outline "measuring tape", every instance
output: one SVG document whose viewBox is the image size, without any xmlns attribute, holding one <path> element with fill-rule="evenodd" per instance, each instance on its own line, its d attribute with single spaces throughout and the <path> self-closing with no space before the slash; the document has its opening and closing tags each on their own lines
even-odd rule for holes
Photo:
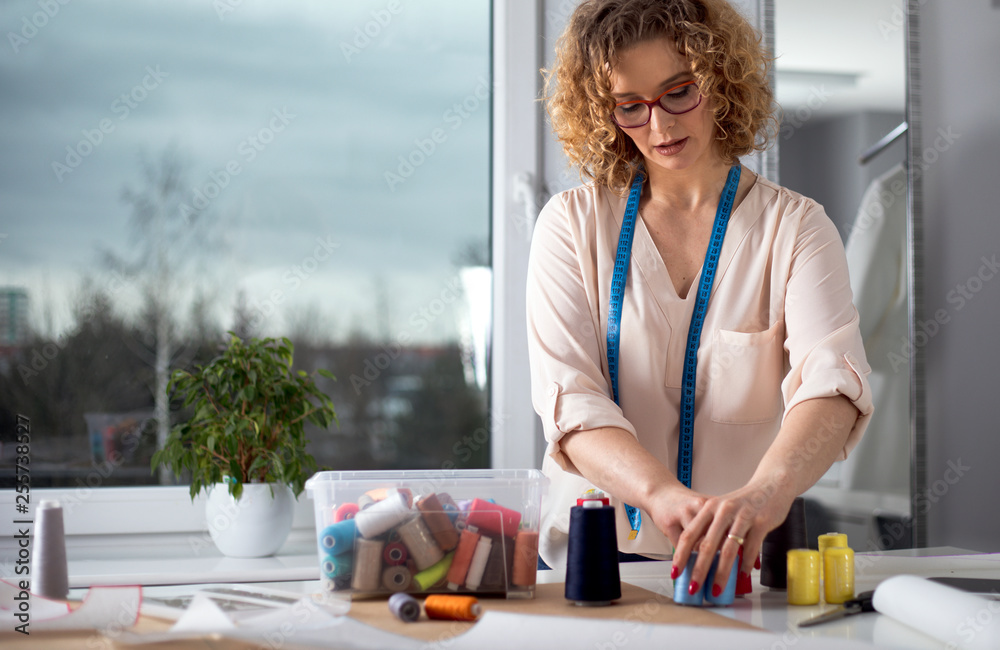
<svg viewBox="0 0 1000 650">
<path fill-rule="evenodd" d="M 687 487 L 691 487 L 694 409 L 696 386 L 697 351 L 720 253 L 740 180 L 741 166 L 738 162 L 731 167 L 718 207 L 710 241 L 703 265 L 703 270 L 689 329 L 683 367 L 677 477 Z M 630 263 L 632 242 L 644 176 L 640 171 L 631 185 L 620 234 L 612 280 L 607 331 L 607 357 L 613 400 L 620 406 L 618 388 L 618 372 L 620 329 L 624 292 Z M 641 526 L 641 512 L 632 505 L 623 504 L 631 527 L 628 539 L 635 539 Z"/>
</svg>

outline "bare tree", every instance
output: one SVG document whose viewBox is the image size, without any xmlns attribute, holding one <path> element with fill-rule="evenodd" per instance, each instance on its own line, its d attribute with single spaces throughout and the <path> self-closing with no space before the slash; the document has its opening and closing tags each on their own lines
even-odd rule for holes
<svg viewBox="0 0 1000 650">
<path fill-rule="evenodd" d="M 183 306 L 198 299 L 190 289 L 204 280 L 204 275 L 196 276 L 204 252 L 219 244 L 213 238 L 211 202 L 187 181 L 189 166 L 175 144 L 170 144 L 154 160 L 142 155 L 139 167 L 140 181 L 137 186 L 126 185 L 121 198 L 130 207 L 128 250 L 122 253 L 104 251 L 105 263 L 129 279 L 142 293 L 144 304 L 138 335 L 127 341 L 131 349 L 154 367 L 154 411 L 157 422 L 157 447 L 162 447 L 171 428 L 167 385 L 172 367 L 184 365 L 194 351 L 195 341 L 179 332 L 178 315 L 186 311 Z M 169 471 L 161 467 L 161 482 L 171 482 Z"/>
</svg>

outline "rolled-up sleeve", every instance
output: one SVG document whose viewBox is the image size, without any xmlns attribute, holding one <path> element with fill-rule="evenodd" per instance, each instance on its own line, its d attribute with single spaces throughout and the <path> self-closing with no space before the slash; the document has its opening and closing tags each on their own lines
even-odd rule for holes
<svg viewBox="0 0 1000 650">
<path fill-rule="evenodd" d="M 585 246 L 583 240 L 586 235 L 571 216 L 589 209 L 579 190 L 554 196 L 541 212 L 534 229 L 529 260 L 526 296 L 527 328 L 533 406 L 542 421 L 549 454 L 565 471 L 580 474 L 562 451 L 560 442 L 567 433 L 604 427 L 618 427 L 636 435 L 635 430 L 612 399 L 604 368 L 600 318 L 596 288 L 593 282 L 597 274 L 592 249 Z"/>
<path fill-rule="evenodd" d="M 846 441 L 840 457 L 842 461 L 863 436 L 873 411 L 872 392 L 867 379 L 871 369 L 867 362 L 860 332 L 858 313 L 853 303 L 844 248 L 837 230 L 819 206 L 809 201 L 800 221 L 785 295 L 786 347 L 790 368 L 782 384 L 786 415 L 795 405 L 807 400 L 844 394 L 859 410 L 859 415 Z"/>
</svg>

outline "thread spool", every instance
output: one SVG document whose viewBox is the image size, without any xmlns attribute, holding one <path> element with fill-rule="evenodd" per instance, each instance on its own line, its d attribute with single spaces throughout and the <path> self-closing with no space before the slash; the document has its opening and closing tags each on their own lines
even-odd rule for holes
<svg viewBox="0 0 1000 650">
<path fill-rule="evenodd" d="M 332 524 L 324 529 L 320 535 L 319 542 L 321 549 L 328 555 L 336 555 L 348 552 L 354 548 L 357 532 L 356 521 L 353 519 L 345 519 L 345 520 Z"/>
<path fill-rule="evenodd" d="M 419 589 L 425 591 L 438 584 L 443 582 L 445 579 L 454 559 L 455 551 L 445 554 L 444 558 L 434 565 L 413 575 L 412 582 L 416 584 Z"/>
<path fill-rule="evenodd" d="M 442 505 L 442 509 L 446 514 L 454 526 L 458 519 L 460 512 L 457 507 L 454 503 L 446 503 Z M 456 530 L 456 533 L 461 532 Z"/>
<path fill-rule="evenodd" d="M 472 500 L 468 510 L 467 525 L 476 527 L 484 532 L 513 537 L 517 533 L 521 518 L 520 512 L 478 498 Z"/>
<path fill-rule="evenodd" d="M 491 549 L 482 580 L 479 587 L 480 593 L 485 591 L 501 593 L 506 591 L 508 584 L 508 578 L 511 574 L 514 561 L 515 545 L 508 538 L 498 537 L 491 540 Z M 537 559 L 535 564 L 532 568 L 537 568 Z"/>
<path fill-rule="evenodd" d="M 703 590 L 705 603 L 709 605 L 722 606 L 728 606 L 732 604 L 736 595 L 737 577 L 739 570 L 739 557 L 735 558 L 732 565 L 726 585 L 718 597 L 712 595 L 712 591 L 721 558 L 721 553 L 717 551 L 704 583 Z"/>
<path fill-rule="evenodd" d="M 800 497 L 796 497 L 792 504 L 784 522 L 766 536 L 762 544 L 761 569 L 760 580 L 762 585 L 775 589 L 787 589 L 787 551 L 794 549 L 808 548 L 805 519 L 805 507 L 804 500 Z"/>
<path fill-rule="evenodd" d="M 811 549 L 794 549 L 787 552 L 787 602 L 791 605 L 814 605 L 819 603 L 820 590 L 819 585 L 820 568 L 821 564 L 819 552 Z"/>
<path fill-rule="evenodd" d="M 433 594 L 428 596 L 424 602 L 424 609 L 427 614 L 428 618 L 440 620 L 465 621 L 476 621 L 481 614 L 482 610 L 480 605 L 475 597 L 467 596 Z"/>
<path fill-rule="evenodd" d="M 360 509 L 359 505 L 356 503 L 344 503 L 334 510 L 334 522 L 339 522 L 354 518 Z"/>
<path fill-rule="evenodd" d="M 830 604 L 841 604 L 853 598 L 855 590 L 854 579 L 855 575 L 854 552 L 850 547 L 828 547 L 823 552 L 822 559 L 824 582 L 824 594 L 826 602 Z"/>
<path fill-rule="evenodd" d="M 599 606 L 608 605 L 614 600 L 621 598 L 621 587 L 618 560 L 617 538 L 614 507 L 602 505 L 599 501 L 590 501 L 584 505 L 571 507 L 566 572 L 565 597 L 580 606 Z"/>
<path fill-rule="evenodd" d="M 417 509 L 421 512 L 421 516 L 439 548 L 444 551 L 450 551 L 455 549 L 459 541 L 459 535 L 436 495 L 432 493 L 417 502 Z"/>
<path fill-rule="evenodd" d="M 404 566 L 389 566 L 384 569 L 382 573 L 382 584 L 385 589 L 394 593 L 404 591 L 410 587 L 412 580 L 412 574 L 408 568 Z"/>
<path fill-rule="evenodd" d="M 358 532 L 364 537 L 369 539 L 382 534 L 406 520 L 412 516 L 412 512 L 404 494 L 397 492 L 358 512 L 352 521 L 356 522 Z"/>
<path fill-rule="evenodd" d="M 322 580 L 322 588 L 327 591 L 342 591 L 350 589 L 352 576 L 349 575 L 345 576 L 338 576 L 334 578 L 324 577 Z"/>
<path fill-rule="evenodd" d="M 30 569 L 35 594 L 52 599 L 63 599 L 67 597 L 69 588 L 63 512 L 59 502 L 54 500 L 41 500 L 35 512 L 33 550 Z"/>
<path fill-rule="evenodd" d="M 693 594 L 689 593 L 689 588 L 691 579 L 698 556 L 698 551 L 692 551 L 689 557 L 685 568 L 674 582 L 674 592 L 673 599 L 675 604 L 691 606 L 703 606 L 705 589 L 699 589 Z"/>
<path fill-rule="evenodd" d="M 421 609 L 419 601 L 408 594 L 402 593 L 395 593 L 388 599 L 388 606 L 391 612 L 398 620 L 408 623 L 414 622 L 419 619 Z"/>
<path fill-rule="evenodd" d="M 849 547 L 847 534 L 832 532 L 824 534 L 818 536 L 818 550 L 822 558 L 823 555 L 826 549 L 832 547 Z"/>
<path fill-rule="evenodd" d="M 468 589 L 475 591 L 479 589 L 485 572 L 486 565 L 488 561 L 492 544 L 492 539 L 485 535 L 481 535 L 467 573 L 465 584 Z"/>
<path fill-rule="evenodd" d="M 321 569 L 323 574 L 329 578 L 335 578 L 343 576 L 351 577 L 353 569 L 353 555 L 348 553 L 334 556 L 330 555 L 326 556 L 321 563 Z"/>
<path fill-rule="evenodd" d="M 421 517 L 415 517 L 397 528 L 403 543 L 407 548 L 417 567 L 419 572 L 437 563 L 443 558 L 444 554 L 435 541 Z"/>
<path fill-rule="evenodd" d="M 514 546 L 514 557 L 512 573 L 512 585 L 528 587 L 536 585 L 539 536 L 537 531 L 522 530 L 516 535 Z"/>
<path fill-rule="evenodd" d="M 610 499 L 604 492 L 593 489 L 588 489 L 581 497 L 577 498 L 576 505 L 581 506 L 588 500 L 595 500 L 599 501 L 604 505 L 610 505 Z"/>
<path fill-rule="evenodd" d="M 356 591 L 371 592 L 378 590 L 381 578 L 381 559 L 384 543 L 379 540 L 371 540 L 360 538 L 356 540 L 355 564 L 352 582 L 352 586 Z"/>
<path fill-rule="evenodd" d="M 405 545 L 401 542 L 392 542 L 386 544 L 383 554 L 383 560 L 386 565 L 391 566 L 396 566 L 405 564 L 408 558 L 408 553 Z"/>
<path fill-rule="evenodd" d="M 454 591 L 463 586 L 477 546 L 480 536 L 473 527 L 462 531 L 453 562 L 447 575 L 448 588 Z"/>
</svg>

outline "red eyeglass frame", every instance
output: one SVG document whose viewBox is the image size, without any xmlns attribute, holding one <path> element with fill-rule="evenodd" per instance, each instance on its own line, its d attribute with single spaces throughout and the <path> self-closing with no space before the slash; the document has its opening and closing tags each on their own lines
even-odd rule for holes
<svg viewBox="0 0 1000 650">
<path fill-rule="evenodd" d="M 632 100 L 615 104 L 615 109 L 621 106 L 639 104 L 646 105 L 648 109 L 647 114 L 647 119 L 641 124 L 630 126 L 626 126 L 619 123 L 615 117 L 613 109 L 612 114 L 612 119 L 620 128 L 639 128 L 648 124 L 651 119 L 653 106 L 658 105 L 666 112 L 672 115 L 679 115 L 684 114 L 693 110 L 699 106 L 703 100 L 703 95 L 699 92 L 698 100 L 696 104 L 690 108 L 679 112 L 672 112 L 659 102 L 662 97 L 680 88 L 691 85 L 697 86 L 697 80 L 691 80 L 672 87 L 663 92 L 653 100 Z"/>
</svg>

